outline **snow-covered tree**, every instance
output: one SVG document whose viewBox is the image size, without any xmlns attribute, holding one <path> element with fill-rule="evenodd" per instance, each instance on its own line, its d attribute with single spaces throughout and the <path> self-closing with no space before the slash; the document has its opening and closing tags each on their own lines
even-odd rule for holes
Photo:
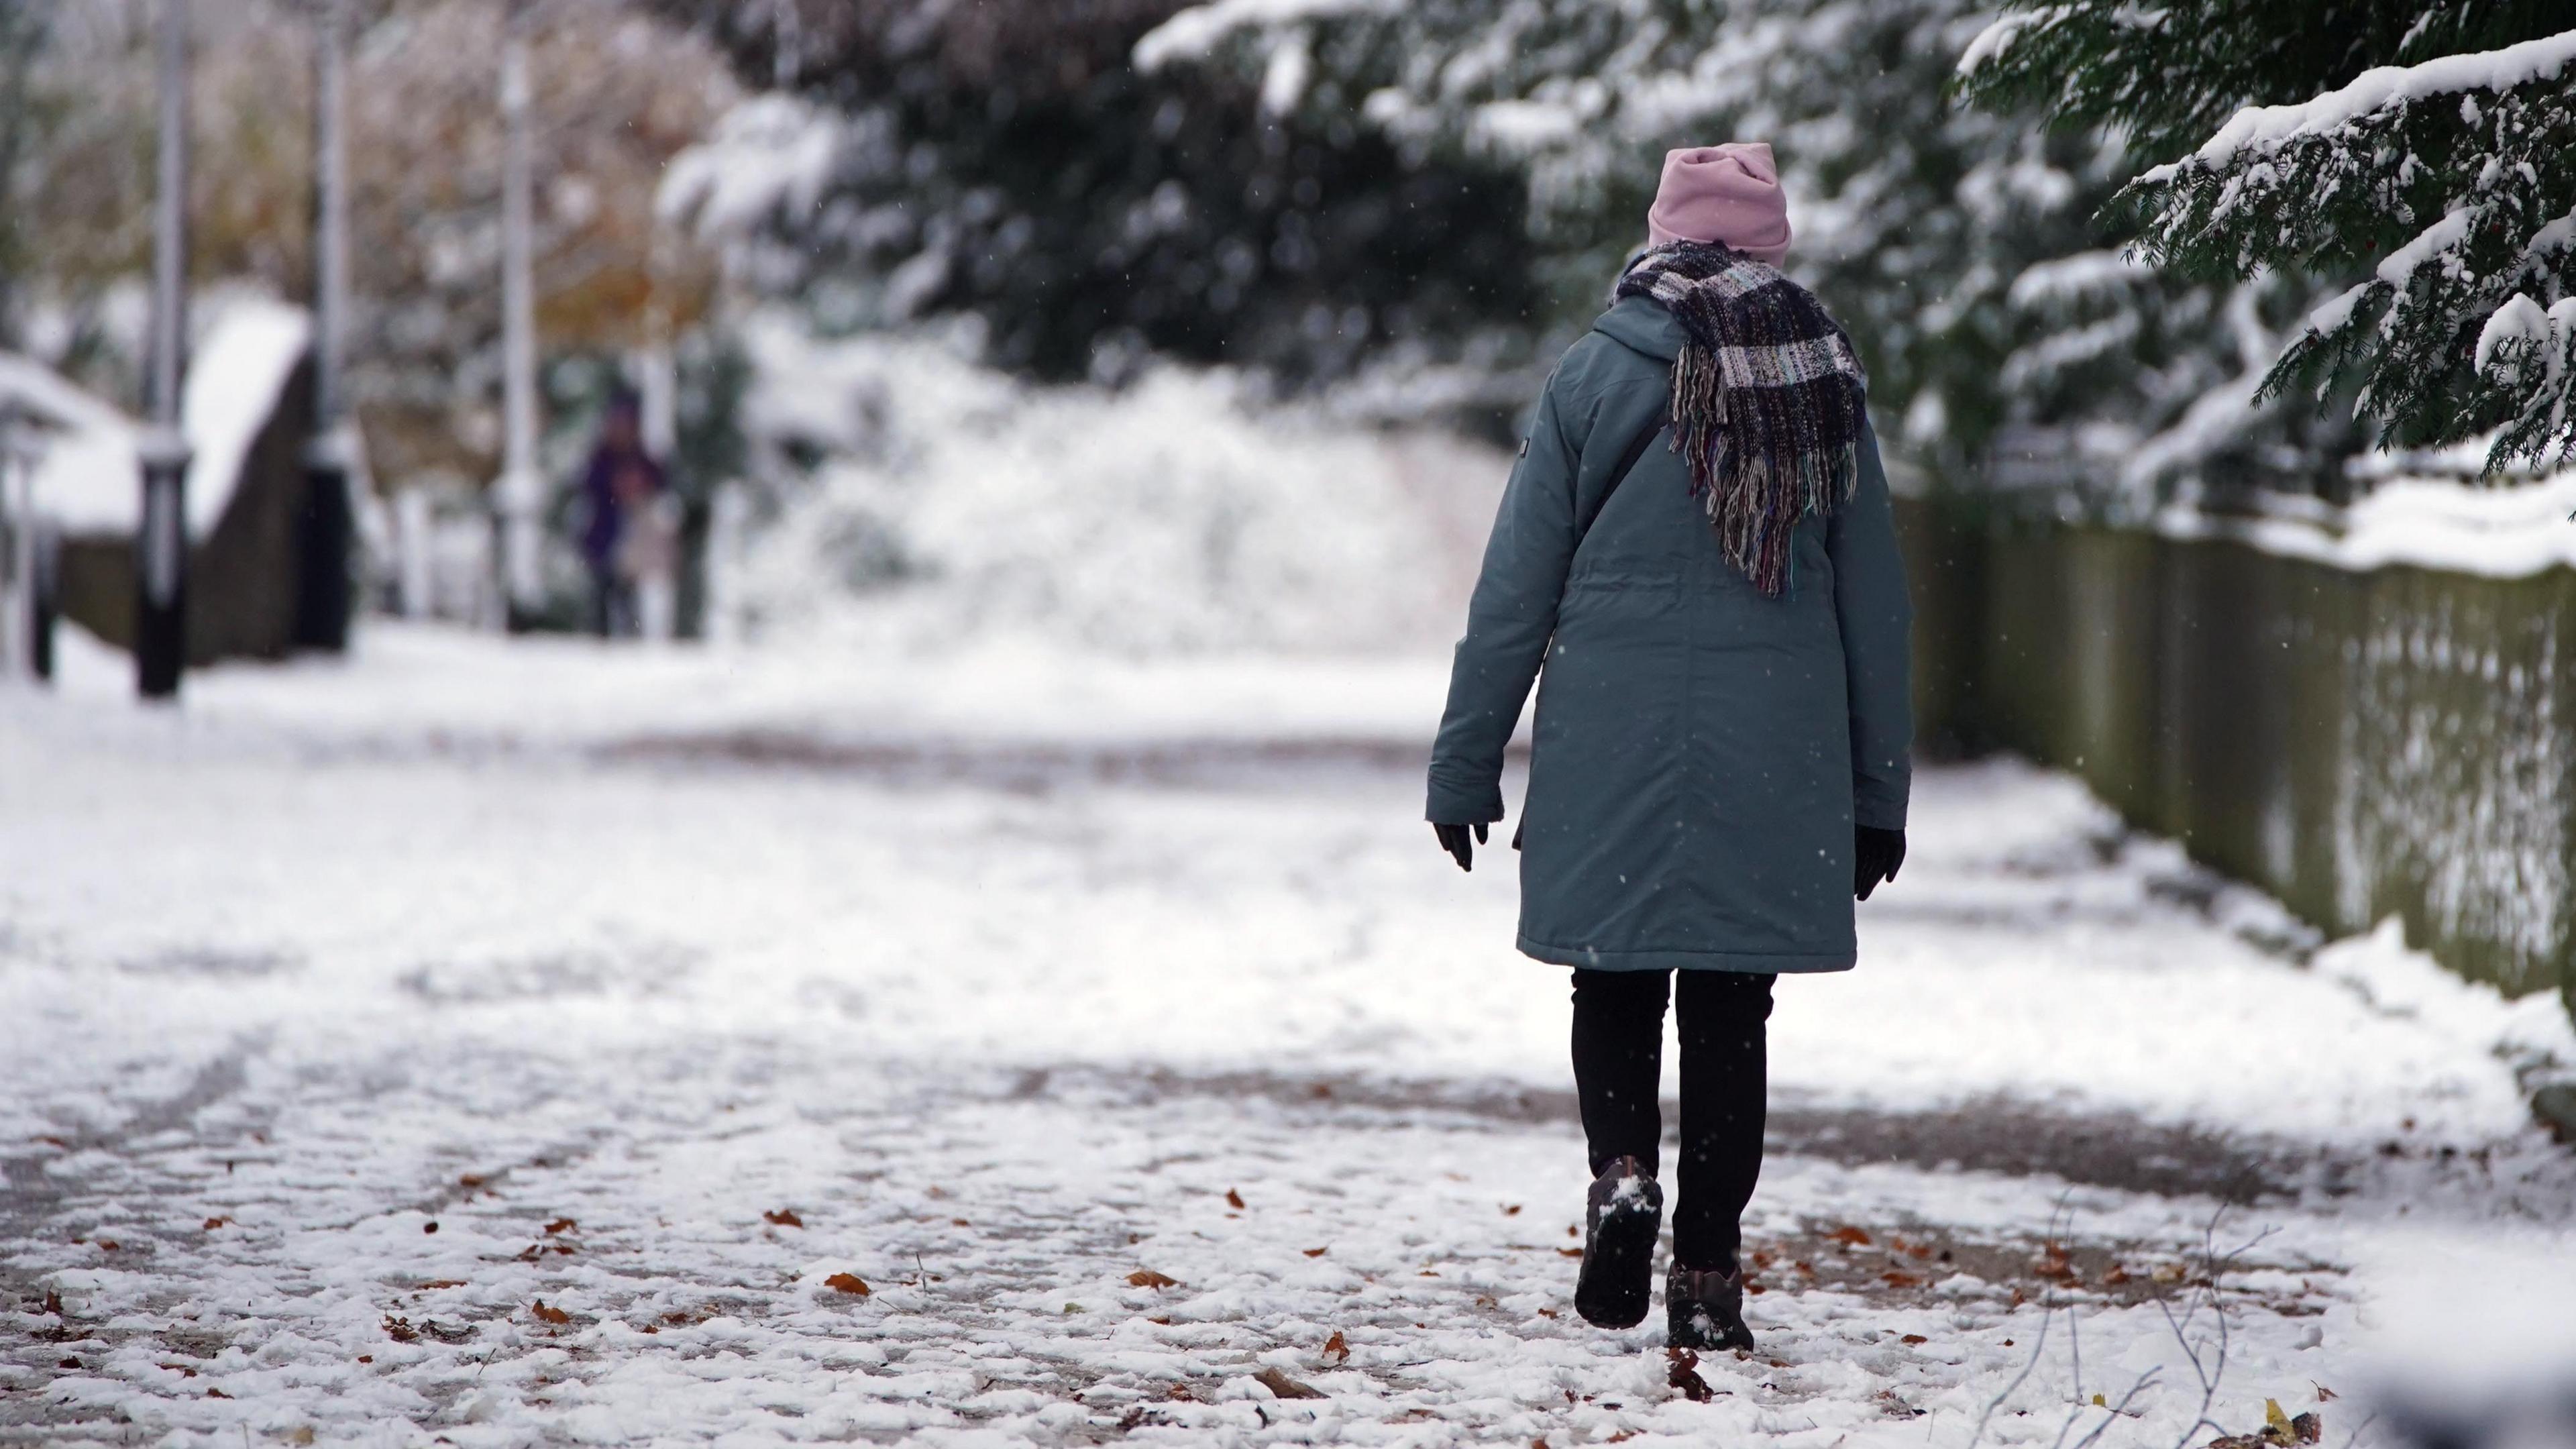
<svg viewBox="0 0 2576 1449">
<path fill-rule="evenodd" d="M 1960 86 L 1971 98 L 2001 107 L 2038 102 L 2073 124 L 2124 128 L 2153 165 L 2124 188 L 2110 209 L 2145 259 L 2187 275 L 2227 279 L 2296 272 L 2350 281 L 2302 319 L 2267 371 L 2265 392 L 2348 390 L 2387 446 L 2432 447 L 2493 435 L 2488 467 L 2555 462 L 2576 452 L 2576 30 L 2558 0 L 2383 0 L 2318 8 L 2253 0 L 2179 0 L 2145 11 L 2124 0 L 2016 0 L 1963 57 Z"/>
<path fill-rule="evenodd" d="M 1788 265 L 1834 306 L 1870 363 L 1874 407 L 1916 459 L 1980 471 L 1997 441 L 2042 432 L 2068 442 L 2049 464 L 2066 483 L 2090 472 L 2132 497 L 2175 473 L 2226 470 L 2307 481 L 2336 474 L 2332 435 L 2249 407 L 2248 350 L 2267 347 L 2305 299 L 2277 286 L 2234 291 L 2173 281 L 2122 263 L 2093 215 L 2131 172 L 2116 141 L 2075 127 L 2048 133 L 2025 117 L 1960 108 L 1945 93 L 1957 57 L 1984 25 L 1980 6 L 1961 0 L 1423 0 L 1399 7 L 1354 0 L 1215 0 L 1175 16 L 1138 46 L 1138 62 L 1153 70 L 1225 68 L 1257 78 L 1269 104 L 1320 117 L 1358 113 L 1411 148 L 1510 165 L 1524 174 L 1556 329 L 1579 325 L 1599 304 L 1623 254 L 1637 243 L 1664 149 L 1730 138 L 1769 139 L 1780 157 L 1799 235 Z"/>
<path fill-rule="evenodd" d="M 1448 352 L 1510 350 L 1510 333 L 1536 304 L 1517 179 L 1490 167 L 1411 157 L 1353 117 L 1297 114 L 1263 104 L 1258 86 L 1220 71 L 1147 75 L 1129 62 L 1129 47 L 1184 0 L 994 0 L 971 6 L 924 0 L 645 0 L 664 14 L 688 20 L 727 49 L 745 81 L 781 90 L 834 123 L 823 145 L 776 95 L 753 102 L 733 152 L 770 185 L 745 185 L 745 166 L 693 167 L 678 200 L 766 218 L 754 279 L 799 298 L 827 329 L 887 325 L 944 313 L 978 319 L 990 361 L 1041 377 L 1121 379 L 1149 352 L 1246 365 L 1289 380 L 1340 377 L 1379 347 L 1427 339 Z M 761 132 L 812 163 L 761 166 Z"/>
</svg>

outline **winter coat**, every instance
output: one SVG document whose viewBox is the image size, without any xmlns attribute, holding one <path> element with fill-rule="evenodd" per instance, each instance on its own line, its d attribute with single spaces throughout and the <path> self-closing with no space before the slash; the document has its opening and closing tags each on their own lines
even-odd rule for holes
<svg viewBox="0 0 2576 1449">
<path fill-rule="evenodd" d="M 1789 591 L 1768 599 L 1728 563 L 1665 431 L 1613 492 L 1613 472 L 1634 439 L 1668 414 L 1670 366 L 1685 341 L 1680 324 L 1650 298 L 1621 300 L 1567 351 L 1548 382 L 1505 492 L 1474 593 L 1430 770 L 1429 820 L 1486 823 L 1504 817 L 1500 780 L 1506 745 L 1543 662 L 1522 839 L 1519 950 L 1544 962 L 1601 969 L 1710 968 L 1757 972 L 1833 971 L 1854 965 L 1853 825 L 1902 829 L 1910 784 L 1909 604 L 1875 435 L 1862 433 L 1856 491 L 1830 515 L 1798 524 Z"/>
<path fill-rule="evenodd" d="M 669 484 L 661 465 L 641 450 L 622 450 L 603 443 L 595 447 L 586 467 L 582 487 L 586 517 L 580 541 L 584 557 L 594 573 L 606 575 L 619 574 L 620 551 L 630 529 L 630 511 L 649 509 Z M 620 478 L 633 478 L 641 482 L 622 491 Z M 624 496 L 629 490 L 638 496 Z"/>
</svg>

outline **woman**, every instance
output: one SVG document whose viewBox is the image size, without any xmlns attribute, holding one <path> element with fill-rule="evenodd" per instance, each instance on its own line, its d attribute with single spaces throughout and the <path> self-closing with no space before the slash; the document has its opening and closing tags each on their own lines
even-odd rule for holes
<svg viewBox="0 0 2576 1449">
<path fill-rule="evenodd" d="M 660 464 L 651 457 L 642 440 L 640 396 L 622 387 L 611 396 L 582 483 L 586 517 L 581 543 L 593 580 L 591 626 L 599 637 L 628 637 L 643 631 L 639 585 L 654 567 L 667 567 L 663 527 L 657 511 L 668 481 Z"/>
<path fill-rule="evenodd" d="M 1670 152 L 1649 217 L 1649 245 L 1619 280 L 1613 306 L 1566 353 L 1546 385 L 1488 542 L 1430 771 L 1428 820 L 1463 870 L 1503 808 L 1499 782 L 1507 741 L 1543 662 L 1522 847 L 1521 951 L 1573 971 L 1573 1064 L 1593 1175 L 1576 1307 L 1593 1324 L 1625 1329 L 1646 1316 L 1662 1208 L 1658 1096 L 1663 1016 L 1676 971 L 1682 1135 L 1667 1306 L 1673 1347 L 1751 1349 L 1742 1309 L 1738 1224 L 1761 1167 L 1766 1023 L 1776 974 L 1849 969 L 1856 959 L 1853 906 L 1902 863 L 1909 778 L 1909 605 L 1859 365 L 1846 337 L 1813 296 L 1777 272 L 1791 236 L 1769 146 L 1732 144 Z"/>
</svg>

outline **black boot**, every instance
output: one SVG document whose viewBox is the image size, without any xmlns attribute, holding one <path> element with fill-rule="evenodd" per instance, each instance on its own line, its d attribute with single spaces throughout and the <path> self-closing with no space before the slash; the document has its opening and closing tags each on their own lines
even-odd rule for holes
<svg viewBox="0 0 2576 1449">
<path fill-rule="evenodd" d="M 1742 1305 L 1744 1294 L 1740 1268 L 1734 1275 L 1715 1270 L 1690 1270 L 1675 1260 L 1667 1277 L 1668 1347 L 1710 1352 L 1721 1349 L 1754 1350 L 1756 1341 L 1743 1320 Z"/>
<path fill-rule="evenodd" d="M 1658 1184 L 1633 1155 L 1614 1159 L 1590 1185 L 1587 1198 L 1585 1251 L 1575 1295 L 1577 1311 L 1589 1324 L 1622 1330 L 1642 1322 L 1651 1307 L 1651 1264 L 1661 1225 L 1662 1195 Z"/>
</svg>

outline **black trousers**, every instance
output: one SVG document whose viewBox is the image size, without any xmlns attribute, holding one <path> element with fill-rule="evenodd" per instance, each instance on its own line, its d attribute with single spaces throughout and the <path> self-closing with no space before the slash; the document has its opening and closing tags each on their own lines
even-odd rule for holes
<svg viewBox="0 0 2576 1449">
<path fill-rule="evenodd" d="M 1680 1155 L 1672 1221 L 1675 1260 L 1692 1269 L 1736 1270 L 1741 1217 L 1760 1175 L 1766 1104 L 1766 1022 L 1772 1006 L 1773 975 L 1714 970 L 1682 970 L 1676 994 L 1671 971 L 1606 971 L 1573 969 L 1572 1066 L 1594 1175 L 1619 1156 L 1633 1156 L 1655 1171 L 1662 1132 L 1659 1098 L 1664 1018 L 1668 996 L 1677 996 L 1677 1026 L 1681 1052 Z"/>
</svg>

